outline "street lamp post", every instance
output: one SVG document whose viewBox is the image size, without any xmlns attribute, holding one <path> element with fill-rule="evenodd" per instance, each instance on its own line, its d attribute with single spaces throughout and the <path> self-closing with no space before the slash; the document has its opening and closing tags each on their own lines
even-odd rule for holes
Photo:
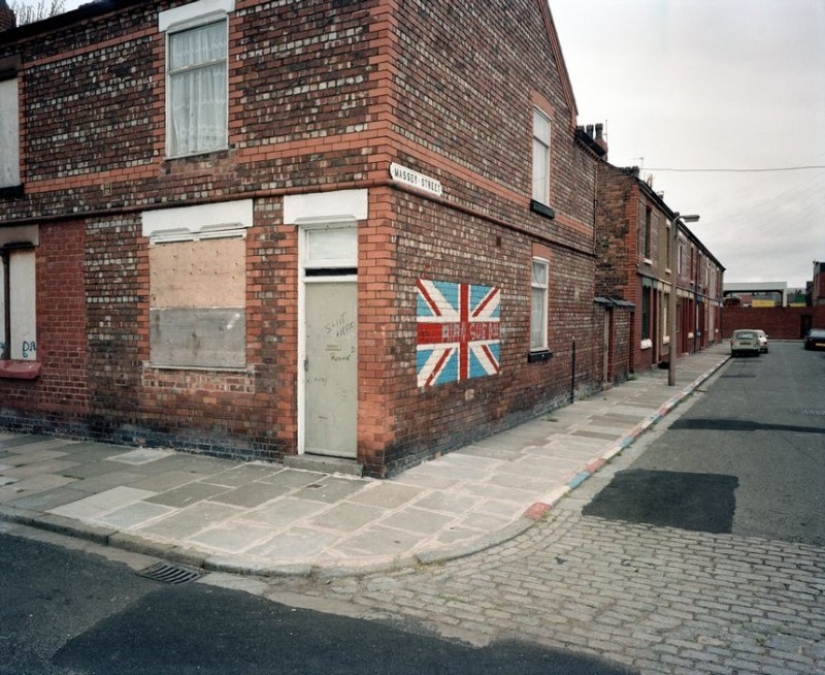
<svg viewBox="0 0 825 675">
<path fill-rule="evenodd" d="M 678 264 L 678 245 L 679 241 L 678 230 L 680 223 L 695 222 L 699 220 L 699 215 L 681 215 L 676 212 L 672 221 L 671 244 L 670 258 L 669 262 L 671 271 L 671 289 L 668 306 L 669 342 L 670 350 L 668 372 L 668 386 L 676 386 L 676 360 L 677 356 L 676 333 L 677 322 L 676 318 L 677 304 Z"/>
</svg>

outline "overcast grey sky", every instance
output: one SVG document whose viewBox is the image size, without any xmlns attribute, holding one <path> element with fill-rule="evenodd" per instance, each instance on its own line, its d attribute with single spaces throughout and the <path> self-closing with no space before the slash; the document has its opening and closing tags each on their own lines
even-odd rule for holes
<svg viewBox="0 0 825 675">
<path fill-rule="evenodd" d="M 777 172 L 752 171 L 759 169 L 825 165 L 825 0 L 549 0 L 578 106 L 580 124 L 605 122 L 611 163 L 618 166 L 640 165 L 643 177 L 653 174 L 653 185 L 673 210 L 702 216 L 691 229 L 726 268 L 726 282 L 785 281 L 792 287 L 801 287 L 812 278 L 813 260 L 825 260 L 825 168 Z M 67 0 L 66 10 L 79 6 L 81 0 Z M 705 171 L 667 171 L 663 169 L 701 169 Z M 751 171 L 725 172 L 710 169 L 738 169 Z"/>
<path fill-rule="evenodd" d="M 662 169 L 758 169 L 815 165 L 825 167 L 825 2 L 821 0 L 549 0 L 578 107 L 580 124 L 606 123 L 610 162 L 617 166 L 641 166 L 643 176 L 653 175 L 653 185 L 673 210 L 702 216 L 690 228 L 726 268 L 725 282 L 786 281 L 790 287 L 802 286 L 812 278 L 813 260 L 825 260 L 825 168 L 780 172 L 675 172 Z"/>
</svg>

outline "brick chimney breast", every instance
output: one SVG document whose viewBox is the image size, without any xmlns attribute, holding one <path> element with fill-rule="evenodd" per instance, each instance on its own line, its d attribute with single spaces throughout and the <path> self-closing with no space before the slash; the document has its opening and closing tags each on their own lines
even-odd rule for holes
<svg viewBox="0 0 825 675">
<path fill-rule="evenodd" d="M 11 29 L 16 27 L 16 17 L 14 13 L 7 4 L 5 0 L 0 0 L 0 31 Z"/>
</svg>

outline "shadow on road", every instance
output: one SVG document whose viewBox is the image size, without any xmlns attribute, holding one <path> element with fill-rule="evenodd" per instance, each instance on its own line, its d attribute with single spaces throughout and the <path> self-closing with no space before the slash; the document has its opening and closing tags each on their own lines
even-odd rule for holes
<svg viewBox="0 0 825 675">
<path fill-rule="evenodd" d="M 658 526 L 713 533 L 731 533 L 736 503 L 734 493 L 739 484 L 736 476 L 632 469 L 617 473 L 613 479 L 583 510 L 584 515 Z"/>
<path fill-rule="evenodd" d="M 718 418 L 683 418 L 674 422 L 669 428 L 673 430 L 746 431 L 781 431 L 799 433 L 825 434 L 825 427 L 816 427 L 784 424 L 764 423 L 749 420 Z"/>
</svg>

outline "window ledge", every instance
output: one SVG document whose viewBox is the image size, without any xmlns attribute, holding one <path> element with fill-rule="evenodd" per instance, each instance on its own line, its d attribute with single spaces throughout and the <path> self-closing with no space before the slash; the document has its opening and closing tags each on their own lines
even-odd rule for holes
<svg viewBox="0 0 825 675">
<path fill-rule="evenodd" d="M 541 350 L 543 351 L 530 352 L 528 355 L 528 363 L 543 362 L 547 361 L 553 357 L 553 353 L 547 350 Z"/>
<path fill-rule="evenodd" d="M 642 351 L 643 350 L 647 350 L 652 348 L 652 340 L 650 339 L 643 339 L 640 346 Z"/>
<path fill-rule="evenodd" d="M 555 219 L 555 210 L 551 207 L 544 204 L 533 199 L 531 199 L 530 204 L 530 210 L 537 213 L 550 219 Z"/>
<path fill-rule="evenodd" d="M 19 379 L 27 379 L 29 380 L 38 378 L 41 370 L 41 366 L 40 362 L 34 361 L 12 360 L 0 360 L 0 378 Z"/>
</svg>

